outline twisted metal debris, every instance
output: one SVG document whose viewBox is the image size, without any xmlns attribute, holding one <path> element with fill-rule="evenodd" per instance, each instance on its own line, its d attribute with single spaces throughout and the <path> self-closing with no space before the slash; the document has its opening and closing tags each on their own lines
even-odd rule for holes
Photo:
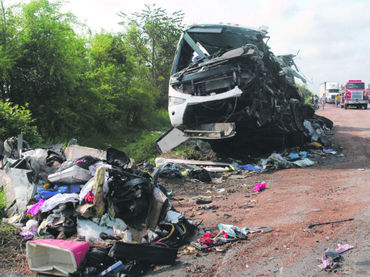
<svg viewBox="0 0 370 277">
<path fill-rule="evenodd" d="M 266 31 L 257 30 L 227 25 L 194 25 L 185 30 L 179 44 L 175 57 L 169 88 L 169 113 L 172 125 L 184 132 L 186 137 L 195 137 L 208 140 L 216 151 L 226 153 L 231 156 L 255 153 L 267 152 L 295 145 L 301 145 L 305 142 L 313 140 L 325 144 L 329 143 L 325 134 L 326 129 L 332 127 L 332 122 L 325 118 L 315 115 L 313 108 L 304 102 L 304 97 L 295 84 L 294 77 L 306 81 L 299 73 L 293 59 L 294 55 L 275 56 L 264 41 L 268 38 Z"/>
</svg>

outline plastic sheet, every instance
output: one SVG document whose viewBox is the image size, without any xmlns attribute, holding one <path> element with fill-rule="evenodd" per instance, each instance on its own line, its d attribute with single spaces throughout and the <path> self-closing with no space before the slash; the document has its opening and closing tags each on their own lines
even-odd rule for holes
<svg viewBox="0 0 370 277">
<path fill-rule="evenodd" d="M 168 162 L 162 166 L 159 172 L 159 177 L 166 178 L 181 178 L 182 176 L 181 172 L 182 168 L 179 164 Z"/>
<path fill-rule="evenodd" d="M 112 167 L 111 165 L 106 163 L 102 161 L 98 161 L 98 162 L 92 165 L 90 165 L 88 169 L 89 169 L 91 175 L 94 176 L 98 167 L 103 166 L 108 169 L 111 169 Z"/>
<path fill-rule="evenodd" d="M 94 183 L 94 178 L 92 178 L 87 182 L 85 184 L 81 189 L 79 195 L 79 199 L 80 205 L 84 200 L 84 199 L 88 192 L 92 190 L 92 187 Z"/>
<path fill-rule="evenodd" d="M 35 159 L 41 163 L 46 163 L 46 159 L 48 155 L 48 150 L 40 148 L 37 148 L 35 149 L 23 152 L 22 155 L 24 157 L 31 157 Z"/>
<path fill-rule="evenodd" d="M 106 226 L 111 228 L 115 228 L 114 227 L 118 230 L 125 230 L 127 229 L 127 225 L 123 220 L 118 218 L 113 219 L 112 220 L 106 212 L 101 218 L 99 224 L 101 226 Z"/>
<path fill-rule="evenodd" d="M 34 194 L 36 190 L 35 184 L 30 182 L 27 175 L 32 171 L 23 169 L 11 168 L 7 168 L 4 170 L 0 170 L 0 176 L 1 184 L 4 188 L 6 194 L 7 206 L 11 205 L 13 201 L 16 201 L 16 205 L 9 210 L 8 215 L 11 216 L 15 214 L 16 212 L 21 213 L 25 212 L 27 209 L 27 205 L 29 201 Z"/>
<path fill-rule="evenodd" d="M 354 248 L 354 246 L 347 244 L 344 245 L 338 244 L 338 248 L 334 251 L 327 249 L 324 254 L 321 258 L 322 264 L 318 266 L 322 269 L 328 269 L 326 268 L 333 269 L 339 267 L 339 263 L 341 259 L 341 255 L 340 254 L 344 252 Z"/>
<path fill-rule="evenodd" d="M 250 165 L 252 164 L 249 164 L 245 165 L 239 165 L 238 167 L 244 170 L 252 171 L 256 172 L 260 171 L 260 169 L 255 167 L 256 166 Z"/>
<path fill-rule="evenodd" d="M 78 194 L 74 193 L 69 194 L 65 193 L 67 194 L 58 194 L 45 201 L 42 207 L 41 208 L 41 212 L 47 212 L 53 209 L 60 204 L 70 202 L 78 202 Z"/>
<path fill-rule="evenodd" d="M 333 155 L 337 154 L 337 151 L 335 151 L 332 149 L 323 149 L 323 152 L 326 153 L 333 154 Z"/>
<path fill-rule="evenodd" d="M 83 186 L 80 191 L 79 196 L 79 200 L 80 204 L 82 203 L 85 197 L 89 191 L 92 191 L 93 194 L 95 194 L 94 181 L 94 177 L 90 179 L 83 185 Z M 106 163 L 99 162 L 89 167 L 89 170 L 92 175 L 93 176 L 95 176 L 96 169 L 101 166 L 103 166 L 106 168 L 111 168 L 111 166 L 104 164 Z M 109 175 L 107 171 L 106 173 L 104 186 L 103 184 L 104 197 L 108 192 L 109 191 L 108 182 L 110 181 L 108 177 Z"/>
<path fill-rule="evenodd" d="M 288 158 L 292 160 L 296 159 L 300 159 L 298 158 L 300 157 L 298 153 L 289 153 Z"/>
<path fill-rule="evenodd" d="M 101 226 L 97 224 L 90 220 L 78 219 L 77 224 L 77 232 L 78 236 L 84 237 L 86 241 L 96 242 L 99 241 L 103 241 L 100 237 L 100 233 L 105 233 L 109 235 L 115 235 L 115 234 L 112 228 Z"/>
<path fill-rule="evenodd" d="M 315 164 L 316 163 L 311 160 L 307 158 L 306 159 L 298 160 L 293 162 L 293 164 L 294 164 L 300 167 L 306 167 L 311 166 Z"/>
<path fill-rule="evenodd" d="M 179 220 L 183 217 L 182 214 L 179 213 L 171 210 L 167 212 L 165 220 L 167 222 L 173 223 L 174 224 L 179 222 Z"/>
<path fill-rule="evenodd" d="M 292 167 L 292 163 L 287 160 L 280 154 L 276 153 L 272 153 L 267 159 L 263 159 L 261 160 L 259 165 L 265 170 L 271 168 L 275 169 L 280 168 L 288 168 Z"/>
<path fill-rule="evenodd" d="M 227 224 L 223 224 L 219 223 L 218 226 L 220 232 L 224 232 L 229 236 L 230 236 L 234 238 L 239 238 L 240 236 L 241 235 L 245 237 L 247 236 L 249 232 L 248 228 L 240 228 L 236 226 Z"/>
<path fill-rule="evenodd" d="M 341 245 L 343 244 L 338 244 L 338 247 L 336 248 L 336 252 L 340 254 L 344 252 L 354 248 L 354 246 L 347 244 Z"/>
<path fill-rule="evenodd" d="M 311 122 L 307 120 L 304 120 L 303 125 L 308 131 L 313 141 L 317 141 L 319 137 L 318 135 L 312 126 Z"/>
<path fill-rule="evenodd" d="M 29 219 L 24 227 L 22 227 L 20 234 L 22 236 L 27 240 L 29 240 L 33 238 L 37 231 L 38 226 L 38 222 L 35 220 L 31 219 L 30 221 Z"/>
</svg>

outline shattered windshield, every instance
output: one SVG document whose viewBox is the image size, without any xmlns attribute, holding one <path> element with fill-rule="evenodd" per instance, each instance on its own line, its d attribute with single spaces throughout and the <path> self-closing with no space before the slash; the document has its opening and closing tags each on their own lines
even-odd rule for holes
<svg viewBox="0 0 370 277">
<path fill-rule="evenodd" d="M 258 47 L 263 47 L 264 43 L 262 39 L 264 38 L 264 33 L 257 30 L 231 26 L 215 25 L 197 25 L 189 28 L 185 31 L 182 39 L 179 44 L 178 50 L 176 54 L 175 60 L 172 73 L 175 73 L 182 70 L 192 64 L 195 64 L 207 58 L 212 58 L 220 56 L 226 52 L 233 49 L 239 48 L 249 43 L 253 43 Z"/>
<path fill-rule="evenodd" d="M 224 52 L 241 47 L 249 42 L 253 41 L 257 41 L 262 38 L 261 32 L 255 30 L 242 28 L 238 27 L 225 26 L 220 28 L 210 27 L 200 28 L 198 27 L 187 30 L 187 32 L 194 41 L 200 43 L 207 51 L 211 55 L 217 54 L 217 52 L 221 52 L 223 50 Z"/>
</svg>

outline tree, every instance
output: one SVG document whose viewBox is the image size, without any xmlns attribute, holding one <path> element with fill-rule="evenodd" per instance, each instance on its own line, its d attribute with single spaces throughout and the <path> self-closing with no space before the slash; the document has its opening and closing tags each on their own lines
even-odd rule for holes
<svg viewBox="0 0 370 277">
<path fill-rule="evenodd" d="M 0 100 L 0 140 L 4 140 L 10 137 L 15 136 L 21 133 L 26 137 L 28 142 L 32 144 L 34 143 L 36 144 L 41 142 L 41 138 L 35 125 L 35 121 L 32 117 L 30 110 L 28 109 L 28 105 L 23 106 L 15 105 L 8 101 L 4 101 Z"/>
<path fill-rule="evenodd" d="M 127 24 L 128 42 L 135 49 L 135 53 L 150 69 L 150 76 L 144 76 L 152 79 L 154 84 L 159 89 L 160 94 L 157 100 L 157 106 L 162 107 L 166 106 L 167 100 L 169 78 L 174 55 L 176 50 L 177 42 L 184 26 L 182 22 L 184 15 L 182 11 L 176 11 L 169 15 L 165 9 L 157 7 L 153 4 L 152 6 L 148 5 L 140 12 L 128 16 L 124 13 L 120 11 L 120 15 L 125 21 L 120 24 Z"/>
<path fill-rule="evenodd" d="M 2 23 L 2 48 L 3 52 L 6 52 L 7 34 L 7 27 L 6 16 L 6 12 L 4 7 L 3 0 L 0 0 L 2 11 L 1 17 Z"/>
<path fill-rule="evenodd" d="M 85 51 L 85 42 L 74 33 L 71 25 L 77 22 L 71 14 L 60 12 L 61 3 L 44 0 L 36 0 L 22 7 L 22 22 L 19 27 L 17 55 L 15 59 L 15 64 L 10 77 L 10 85 L 9 97 L 12 102 L 23 105 L 27 102 L 36 120 L 40 131 L 44 137 L 66 137 L 83 130 L 80 121 L 85 115 L 78 113 L 81 107 L 77 100 L 81 96 L 83 84 L 82 76 L 87 66 Z"/>
<path fill-rule="evenodd" d="M 20 21 L 12 12 L 15 6 L 5 7 L 3 0 L 0 0 L 1 7 L 0 32 L 1 32 L 0 39 L 0 95 L 1 99 L 5 100 L 9 97 L 10 85 L 9 79 L 10 75 L 15 63 L 15 58 L 17 51 L 15 51 L 17 45 L 16 41 L 18 24 Z"/>
<path fill-rule="evenodd" d="M 304 98 L 306 103 L 311 103 L 310 99 L 312 99 L 310 98 L 316 95 L 305 86 L 303 85 L 296 84 L 298 88 L 302 94 Z"/>
<path fill-rule="evenodd" d="M 72 14 L 61 12 L 61 0 L 30 0 L 28 4 L 5 7 L 4 0 L 0 0 L 0 98 L 5 102 L 9 99 L 17 108 L 24 107 L 31 112 L 40 133 L 45 140 L 52 141 L 74 137 L 85 138 L 98 133 L 106 135 L 119 134 L 135 128 L 141 128 L 149 126 L 158 119 L 163 119 L 163 113 L 158 112 L 157 106 L 163 107 L 167 101 L 168 82 L 172 61 L 181 31 L 182 12 L 176 12 L 168 16 L 165 10 L 151 6 L 146 6 L 147 9 L 128 17 L 126 32 L 119 34 L 100 33 L 86 37 L 76 34 L 73 28 L 81 26 Z"/>
<path fill-rule="evenodd" d="M 102 33 L 94 36 L 91 42 L 91 47 L 89 54 L 91 69 L 88 76 L 91 86 L 91 90 L 95 95 L 99 103 L 97 113 L 104 123 L 99 126 L 100 132 L 111 132 L 115 130 L 125 131 L 128 128 L 145 126 L 145 117 L 150 116 L 150 112 L 154 109 L 154 94 L 149 90 L 147 81 L 140 78 L 148 70 L 145 66 L 141 66 L 137 59 L 133 53 L 133 49 L 125 43 L 125 37 L 121 34 L 115 35 Z"/>
</svg>

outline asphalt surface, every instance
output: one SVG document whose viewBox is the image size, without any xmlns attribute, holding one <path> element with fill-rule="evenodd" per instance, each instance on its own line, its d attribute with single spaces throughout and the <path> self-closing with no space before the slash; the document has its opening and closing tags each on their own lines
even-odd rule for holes
<svg viewBox="0 0 370 277">
<path fill-rule="evenodd" d="M 248 240 L 232 244 L 225 248 L 223 252 L 200 253 L 187 255 L 179 255 L 178 262 L 175 266 L 159 268 L 149 275 L 158 276 L 332 276 L 336 275 L 359 276 L 370 276 L 370 239 L 369 235 L 370 205 L 370 110 L 350 109 L 346 110 L 327 104 L 324 110 L 318 110 L 317 114 L 330 118 L 334 123 L 332 134 L 335 147 L 341 147 L 344 158 L 336 155 L 326 157 L 313 167 L 284 169 L 268 174 L 226 180 L 217 186 L 226 188 L 227 193 L 221 197 L 216 197 L 212 203 L 218 208 L 212 210 L 198 211 L 190 196 L 205 193 L 206 189 L 190 183 L 174 187 L 174 195 L 184 197 L 182 201 L 174 202 L 174 206 L 180 211 L 192 215 L 192 219 L 203 222 L 201 227 L 208 228 L 216 227 L 218 223 L 232 224 L 241 227 L 266 226 L 273 228 L 274 232 L 263 234 L 253 234 Z M 342 254 L 343 259 L 340 263 L 340 267 L 334 272 L 321 271 L 319 267 L 321 257 L 328 248 L 335 249 L 337 244 L 348 244 L 356 247 Z M 258 194 L 250 194 L 250 188 L 254 183 L 265 181 L 268 189 Z M 310 224 L 344 219 L 353 218 L 353 221 L 307 228 Z M 245 203 L 254 203 L 251 208 Z"/>
</svg>

